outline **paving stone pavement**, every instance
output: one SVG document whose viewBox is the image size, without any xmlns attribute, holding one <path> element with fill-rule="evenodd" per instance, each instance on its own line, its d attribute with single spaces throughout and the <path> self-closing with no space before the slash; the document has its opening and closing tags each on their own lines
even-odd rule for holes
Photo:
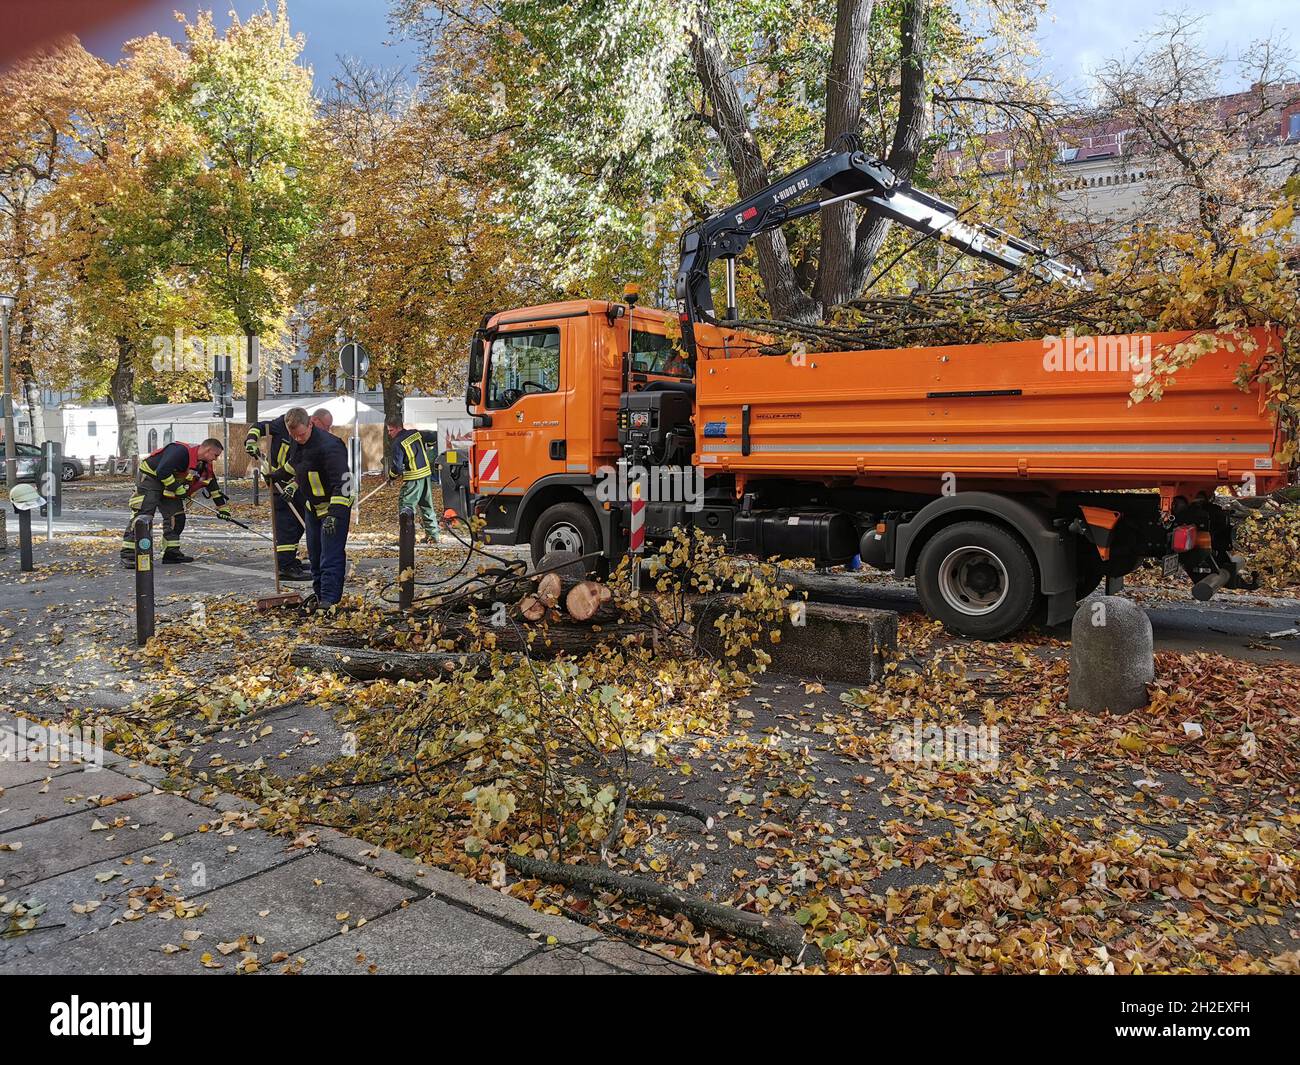
<svg viewBox="0 0 1300 1065">
<path fill-rule="evenodd" d="M 196 790 L 185 797 L 156 789 L 164 773 L 93 746 L 80 751 L 82 761 L 48 762 L 48 751 L 31 751 L 36 727 L 21 717 L 0 715 L 0 974 L 187 974 L 251 972 L 422 974 L 685 974 L 698 971 L 625 943 L 606 939 L 587 926 L 534 911 L 520 900 L 326 828 L 314 833 L 310 845 L 301 845 L 256 827 L 255 805 L 233 796 Z M 35 925 L 27 930 L 18 924 L 35 913 Z"/>
</svg>

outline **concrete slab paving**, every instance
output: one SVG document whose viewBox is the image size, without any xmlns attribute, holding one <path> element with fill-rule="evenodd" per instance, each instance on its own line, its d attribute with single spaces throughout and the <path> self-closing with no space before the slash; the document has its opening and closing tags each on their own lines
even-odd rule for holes
<svg viewBox="0 0 1300 1065">
<path fill-rule="evenodd" d="M 170 794 L 152 794 L 141 796 L 102 811 L 93 810 L 34 825 L 21 826 L 0 834 L 0 878 L 8 892 L 77 868 L 113 860 L 159 841 L 162 835 L 169 831 L 178 836 L 194 831 L 214 815 L 211 810 Z M 109 827 L 96 830 L 96 821 Z"/>
<path fill-rule="evenodd" d="M 115 800 L 119 802 L 151 791 L 149 786 L 110 770 L 90 772 L 62 773 L 48 780 L 40 779 L 15 787 L 8 787 L 0 797 L 0 833 L 19 826 L 33 824 L 93 809 L 113 810 L 116 804 L 100 806 L 100 802 Z"/>
<path fill-rule="evenodd" d="M 214 891 L 196 902 L 198 915 L 184 918 L 155 914 L 127 923 L 118 923 L 63 944 L 59 949 L 17 959 L 9 971 L 32 973 L 125 974 L 130 973 L 175 974 L 233 972 L 240 963 L 244 947 L 223 954 L 221 947 L 241 940 L 264 966 L 277 954 L 292 956 L 310 946 L 343 935 L 342 928 L 378 918 L 414 895 L 412 891 L 341 860 L 318 854 L 307 855 Z M 200 932 L 199 939 L 187 942 L 184 932 Z"/>
<path fill-rule="evenodd" d="M 490 975 L 510 968 L 538 950 L 543 944 L 520 932 L 434 898 L 425 898 L 303 952 L 304 974 L 333 973 L 364 973 L 372 971 L 383 974 Z"/>
<path fill-rule="evenodd" d="M 74 938 L 109 927 L 115 921 L 140 919 L 146 909 L 172 896 L 192 901 L 301 856 L 301 850 L 292 849 L 285 839 L 252 829 L 233 832 L 194 832 L 165 843 L 155 843 L 111 861 L 89 865 L 22 887 L 11 894 L 20 901 L 46 907 L 33 935 L 0 937 L 0 972 L 24 956 L 55 950 Z"/>
</svg>

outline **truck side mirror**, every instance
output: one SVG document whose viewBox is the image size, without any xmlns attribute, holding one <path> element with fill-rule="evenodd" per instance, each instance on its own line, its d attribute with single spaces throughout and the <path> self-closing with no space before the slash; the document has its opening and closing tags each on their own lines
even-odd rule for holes
<svg viewBox="0 0 1300 1065">
<path fill-rule="evenodd" d="M 466 392 L 466 402 L 467 406 L 474 406 L 480 404 L 482 399 L 481 386 L 476 383 L 468 385 Z"/>
</svg>

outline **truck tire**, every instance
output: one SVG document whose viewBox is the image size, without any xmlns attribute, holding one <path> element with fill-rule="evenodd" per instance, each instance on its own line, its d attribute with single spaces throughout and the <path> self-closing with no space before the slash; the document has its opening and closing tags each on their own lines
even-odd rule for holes
<svg viewBox="0 0 1300 1065">
<path fill-rule="evenodd" d="M 916 584 L 920 601 L 927 614 L 943 623 L 948 632 L 977 639 L 994 640 L 1015 632 L 1027 622 L 1038 598 L 1038 582 L 1034 565 L 1023 543 L 1006 528 L 985 522 L 965 521 L 943 528 L 924 545 L 917 563 Z"/>
<path fill-rule="evenodd" d="M 582 556 L 587 556 L 599 551 L 601 546 L 599 533 L 591 510 L 582 504 L 566 502 L 553 505 L 541 513 L 533 527 L 530 540 L 531 555 L 534 565 L 538 565 L 547 553 L 569 552 Z M 596 568 L 597 558 L 586 558 L 583 564 L 590 573 Z"/>
</svg>

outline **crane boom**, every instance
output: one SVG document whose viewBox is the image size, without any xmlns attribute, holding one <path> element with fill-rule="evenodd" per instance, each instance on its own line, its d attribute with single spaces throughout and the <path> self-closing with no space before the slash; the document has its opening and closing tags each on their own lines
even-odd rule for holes
<svg viewBox="0 0 1300 1065">
<path fill-rule="evenodd" d="M 681 240 L 681 259 L 676 281 L 676 294 L 685 343 L 694 352 L 694 324 L 700 320 L 716 323 L 709 274 L 710 265 L 719 258 L 728 261 L 728 317 L 734 319 L 734 261 L 756 236 L 836 203 L 854 201 L 916 231 L 936 238 L 971 256 L 1017 272 L 1026 272 L 1049 282 L 1087 289 L 1088 283 L 1077 268 L 1051 255 L 1045 248 L 982 223 L 963 221 L 955 206 L 912 187 L 884 163 L 861 152 L 854 137 L 852 150 L 830 150 L 754 195 L 727 208 L 687 231 Z M 821 189 L 830 195 L 800 203 L 803 196 Z"/>
</svg>

